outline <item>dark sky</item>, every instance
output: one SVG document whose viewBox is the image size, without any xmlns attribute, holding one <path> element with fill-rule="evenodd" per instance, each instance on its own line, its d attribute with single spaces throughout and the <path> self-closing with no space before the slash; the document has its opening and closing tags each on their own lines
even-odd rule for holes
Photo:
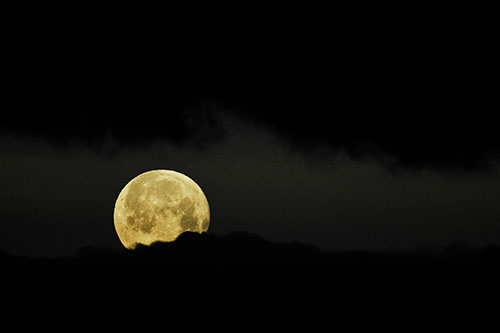
<svg viewBox="0 0 500 333">
<path fill-rule="evenodd" d="M 124 29 L 98 29 L 87 24 L 72 30 L 47 23 L 36 29 L 29 25 L 16 27 L 6 45 L 0 138 L 0 179 L 3 186 L 0 203 L 0 249 L 16 254 L 43 255 L 67 255 L 86 245 L 120 248 L 112 223 L 114 201 L 125 184 L 139 173 L 153 169 L 173 169 L 189 175 L 203 188 L 211 206 L 211 232 L 222 234 L 232 231 L 254 232 L 272 240 L 304 242 L 332 249 L 394 249 L 424 247 L 440 248 L 460 239 L 479 246 L 500 242 L 500 136 L 494 116 L 498 103 L 492 80 L 498 72 L 492 60 L 497 58 L 487 32 L 487 22 L 473 29 L 453 22 L 408 20 L 351 22 L 310 18 L 269 26 L 217 26 L 212 29 L 163 27 L 170 33 L 153 34 Z"/>
</svg>

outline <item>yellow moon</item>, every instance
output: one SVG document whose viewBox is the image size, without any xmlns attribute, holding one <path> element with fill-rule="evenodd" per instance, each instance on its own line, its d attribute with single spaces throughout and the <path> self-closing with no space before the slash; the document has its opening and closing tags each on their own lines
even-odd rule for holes
<svg viewBox="0 0 500 333">
<path fill-rule="evenodd" d="M 122 189 L 115 203 L 114 216 L 114 225 L 121 243 L 128 249 L 134 249 L 137 244 L 149 245 L 155 241 L 169 242 L 173 241 L 182 233 L 188 231 L 201 233 L 206 232 L 209 226 L 210 216 L 208 201 L 200 187 L 191 179 L 185 175 L 171 170 L 153 170 L 141 174 L 134 178 Z"/>
</svg>

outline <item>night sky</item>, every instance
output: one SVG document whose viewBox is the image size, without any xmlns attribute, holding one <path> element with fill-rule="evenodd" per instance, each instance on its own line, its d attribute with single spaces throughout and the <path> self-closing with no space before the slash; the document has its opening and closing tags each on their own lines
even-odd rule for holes
<svg viewBox="0 0 500 333">
<path fill-rule="evenodd" d="M 87 24 L 72 30 L 48 23 L 41 29 L 20 24 L 7 40 L 3 63 L 0 137 L 0 249 L 16 255 L 47 256 L 71 255 L 84 246 L 121 249 L 113 224 L 113 205 L 122 187 L 140 173 L 154 169 L 170 169 L 184 173 L 196 181 L 207 195 L 211 210 L 210 233 L 222 235 L 235 231 L 252 232 L 272 241 L 295 241 L 328 249 L 398 250 L 423 248 L 439 249 L 459 240 L 477 246 L 500 243 L 500 133 L 493 113 L 498 111 L 497 93 L 491 81 L 498 69 L 491 62 L 497 58 L 487 34 L 440 21 L 407 23 L 404 17 L 398 22 L 362 25 L 320 20 L 234 29 L 235 22 L 211 26 L 211 31 L 187 25 L 163 27 L 169 32 L 156 34 L 112 27 L 104 30 Z M 158 31 L 154 23 L 146 31 Z"/>
</svg>

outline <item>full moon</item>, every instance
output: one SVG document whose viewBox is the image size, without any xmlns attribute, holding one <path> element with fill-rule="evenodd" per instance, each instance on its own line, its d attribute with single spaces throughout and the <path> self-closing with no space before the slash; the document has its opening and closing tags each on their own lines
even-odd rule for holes
<svg viewBox="0 0 500 333">
<path fill-rule="evenodd" d="M 210 215 L 208 202 L 202 190 L 192 179 L 178 172 L 169 170 L 153 170 L 141 174 L 134 178 L 122 189 L 115 203 L 114 216 L 114 225 L 121 243 L 128 249 L 134 249 L 137 244 L 149 245 L 155 241 L 169 242 L 173 241 L 182 233 L 187 231 L 200 233 L 206 232 L 209 226 Z"/>
</svg>

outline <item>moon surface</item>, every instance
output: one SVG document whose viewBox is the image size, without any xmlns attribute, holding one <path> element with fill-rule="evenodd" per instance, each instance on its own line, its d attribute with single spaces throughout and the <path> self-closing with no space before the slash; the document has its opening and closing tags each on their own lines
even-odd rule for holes
<svg viewBox="0 0 500 333">
<path fill-rule="evenodd" d="M 149 245 L 155 241 L 169 242 L 173 241 L 182 233 L 187 231 L 200 233 L 208 231 L 210 215 L 208 202 L 202 190 L 192 179 L 178 172 L 169 170 L 153 170 L 141 174 L 134 178 L 122 189 L 115 203 L 114 216 L 114 226 L 121 242 L 127 249 L 134 249 L 137 244 Z"/>
</svg>

